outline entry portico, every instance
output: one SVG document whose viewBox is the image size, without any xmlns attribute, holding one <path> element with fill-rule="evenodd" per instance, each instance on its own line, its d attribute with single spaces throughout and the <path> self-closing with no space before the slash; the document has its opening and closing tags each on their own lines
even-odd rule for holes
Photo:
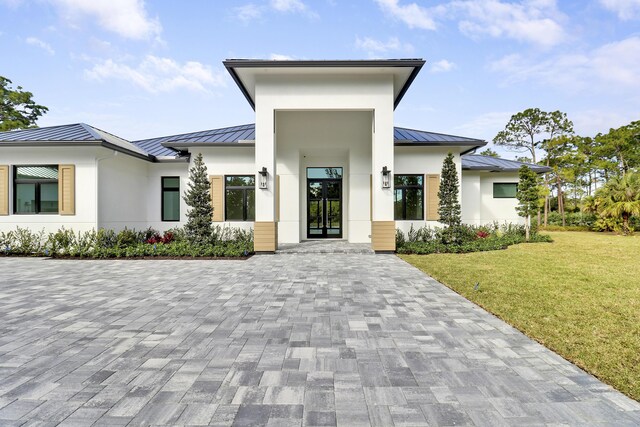
<svg viewBox="0 0 640 427">
<path fill-rule="evenodd" d="M 353 242 L 371 242 L 374 250 L 392 252 L 395 248 L 394 194 L 390 173 L 394 166 L 394 109 L 423 65 L 424 60 L 405 59 L 365 61 L 295 61 L 227 60 L 224 64 L 255 111 L 255 165 L 259 171 L 266 171 L 266 188 L 257 187 L 255 198 L 255 251 L 274 251 L 279 243 L 296 243 L 305 238 L 341 237 Z"/>
</svg>

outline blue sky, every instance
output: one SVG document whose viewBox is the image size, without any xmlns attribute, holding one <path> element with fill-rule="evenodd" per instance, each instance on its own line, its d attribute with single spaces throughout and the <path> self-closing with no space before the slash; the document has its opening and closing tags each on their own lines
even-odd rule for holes
<svg viewBox="0 0 640 427">
<path fill-rule="evenodd" d="M 0 73 L 35 94 L 35 100 L 51 109 L 39 122 L 40 126 L 85 122 L 131 140 L 253 122 L 253 112 L 220 63 L 226 58 L 356 59 L 367 58 L 425 58 L 427 64 L 396 111 L 396 125 L 491 140 L 514 113 L 530 107 L 566 112 L 580 134 L 590 135 L 640 119 L 640 0 L 513 1 L 499 0 L 461 0 L 439 1 L 397 0 L 250 0 L 246 1 L 104 0 L 0 0 Z"/>
</svg>

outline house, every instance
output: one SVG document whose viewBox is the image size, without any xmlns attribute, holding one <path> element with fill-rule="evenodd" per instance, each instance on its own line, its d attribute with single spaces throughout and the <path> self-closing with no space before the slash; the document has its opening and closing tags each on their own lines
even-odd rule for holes
<svg viewBox="0 0 640 427">
<path fill-rule="evenodd" d="M 254 228 L 256 252 L 273 252 L 279 243 L 294 243 L 305 239 L 337 238 L 360 243 L 369 242 L 376 251 L 395 250 L 395 229 L 437 224 L 438 189 L 443 158 L 453 152 L 461 183 L 462 218 L 465 223 L 518 222 L 515 195 L 519 162 L 469 154 L 486 144 L 484 140 L 394 127 L 394 111 L 425 62 L 418 59 L 381 60 L 287 61 L 230 59 L 223 63 L 255 112 L 255 124 L 134 141 L 129 141 L 83 123 L 0 133 L 0 231 L 12 230 L 17 226 L 53 231 L 63 226 L 74 230 L 138 228 L 152 227 L 162 231 L 185 223 L 187 207 L 181 197 L 187 186 L 188 172 L 194 154 L 201 153 L 210 174 L 213 221 L 226 226 Z M 538 173 L 546 169 L 531 164 Z"/>
</svg>

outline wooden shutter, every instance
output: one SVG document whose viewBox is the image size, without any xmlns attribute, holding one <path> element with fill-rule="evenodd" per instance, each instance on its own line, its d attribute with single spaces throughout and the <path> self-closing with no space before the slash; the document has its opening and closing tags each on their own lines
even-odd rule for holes
<svg viewBox="0 0 640 427">
<path fill-rule="evenodd" d="M 426 209 L 426 220 L 433 221 L 439 220 L 438 209 L 439 201 L 438 194 L 440 182 L 440 174 L 426 174 L 426 192 L 427 196 Z"/>
<path fill-rule="evenodd" d="M 58 191 L 59 215 L 75 215 L 75 165 L 58 165 Z"/>
<path fill-rule="evenodd" d="M 224 176 L 210 176 L 211 190 L 211 200 L 213 209 L 213 213 L 212 222 L 220 222 L 224 221 Z"/>
<path fill-rule="evenodd" d="M 0 165 L 0 215 L 9 215 L 9 165 Z"/>
</svg>

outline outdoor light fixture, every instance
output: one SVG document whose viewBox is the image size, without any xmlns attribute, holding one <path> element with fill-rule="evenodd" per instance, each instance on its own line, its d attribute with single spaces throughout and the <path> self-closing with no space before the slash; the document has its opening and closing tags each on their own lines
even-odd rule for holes
<svg viewBox="0 0 640 427">
<path fill-rule="evenodd" d="M 382 167 L 382 188 L 390 188 L 390 182 L 391 170 L 388 170 L 387 166 Z"/>
<path fill-rule="evenodd" d="M 267 175 L 268 175 L 266 167 L 262 167 L 262 168 L 258 173 L 260 174 L 259 183 L 259 188 L 262 189 L 267 189 Z"/>
</svg>

